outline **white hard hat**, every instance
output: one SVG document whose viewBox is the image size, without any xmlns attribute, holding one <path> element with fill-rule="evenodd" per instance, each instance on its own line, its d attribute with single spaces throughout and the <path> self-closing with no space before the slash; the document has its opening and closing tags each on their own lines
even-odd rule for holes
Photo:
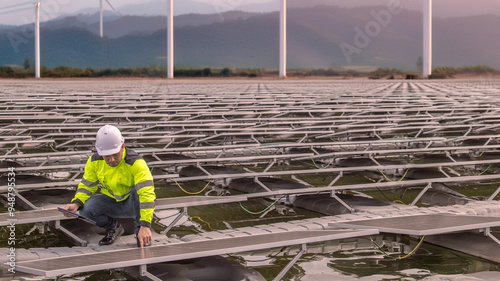
<svg viewBox="0 0 500 281">
<path fill-rule="evenodd" d="M 101 127 L 97 133 L 95 146 L 99 155 L 104 156 L 115 154 L 119 152 L 124 142 L 124 138 L 122 137 L 121 133 L 117 127 L 110 125 L 106 125 Z"/>
</svg>

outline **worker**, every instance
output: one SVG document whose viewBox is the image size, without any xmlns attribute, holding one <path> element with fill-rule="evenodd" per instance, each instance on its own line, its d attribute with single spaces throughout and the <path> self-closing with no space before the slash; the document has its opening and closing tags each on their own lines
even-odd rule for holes
<svg viewBox="0 0 500 281">
<path fill-rule="evenodd" d="M 153 177 L 145 161 L 134 151 L 125 147 L 124 140 L 118 128 L 111 125 L 105 125 L 97 131 L 95 147 L 97 152 L 90 157 L 86 163 L 85 170 L 82 180 L 79 184 L 75 195 L 70 204 L 66 205 L 62 208 L 74 212 L 78 212 L 83 216 L 95 221 L 97 226 L 106 229 L 106 235 L 99 241 L 99 245 L 110 245 L 125 231 L 116 218 L 135 218 L 135 230 L 137 246 L 141 247 L 150 245 L 152 240 L 151 224 L 156 196 L 154 190 Z M 101 190 L 100 194 L 95 194 L 99 186 Z"/>
</svg>

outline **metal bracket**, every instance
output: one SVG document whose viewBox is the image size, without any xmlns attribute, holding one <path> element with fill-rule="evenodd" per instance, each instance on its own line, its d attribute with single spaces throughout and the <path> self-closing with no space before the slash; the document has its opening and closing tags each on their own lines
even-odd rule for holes
<svg viewBox="0 0 500 281">
<path fill-rule="evenodd" d="M 39 210 L 40 208 L 36 206 L 28 200 L 23 196 L 16 190 L 15 192 L 16 196 L 16 198 L 20 199 L 22 201 L 30 208 L 34 210 Z"/>
<path fill-rule="evenodd" d="M 183 207 L 183 209 L 175 219 L 168 225 L 166 229 L 160 232 L 160 234 L 164 235 L 165 234 L 179 221 L 182 217 L 187 215 L 187 207 Z"/>
<path fill-rule="evenodd" d="M 379 162 L 377 161 L 376 160 L 371 153 L 369 157 L 377 166 L 381 166 Z"/>
<path fill-rule="evenodd" d="M 432 183 L 429 183 L 418 195 L 410 205 L 412 206 L 416 204 L 425 193 L 428 189 L 432 187 Z"/>
<path fill-rule="evenodd" d="M 166 144 L 163 148 L 164 149 L 168 148 L 173 142 L 174 144 L 174 139 L 175 139 L 174 137 L 171 141 Z"/>
<path fill-rule="evenodd" d="M 350 206 L 341 199 L 335 194 L 335 191 L 332 191 L 331 193 L 331 197 L 335 199 L 340 203 L 352 213 L 356 212 L 355 211 L 355 209 Z"/>
<path fill-rule="evenodd" d="M 209 172 L 200 165 L 200 162 L 197 162 L 196 167 L 200 169 L 202 171 L 209 176 L 212 176 Z"/>
<path fill-rule="evenodd" d="M 255 182 L 265 189 L 266 191 L 270 192 L 273 191 L 266 186 L 266 185 L 261 182 L 260 181 L 257 176 L 256 178 L 255 176 L 254 181 Z"/>
<path fill-rule="evenodd" d="M 251 135 L 251 139 L 255 141 L 256 143 L 260 145 L 262 143 L 260 142 L 255 138 L 253 134 Z"/>
<path fill-rule="evenodd" d="M 493 195 L 489 197 L 487 201 L 492 201 L 500 192 L 500 186 L 499 186 L 496 191 L 492 194 Z"/>
<path fill-rule="evenodd" d="M 308 138 L 308 134 L 306 134 L 296 143 L 301 143 Z"/>
<path fill-rule="evenodd" d="M 427 149 L 428 148 L 433 144 L 433 141 L 430 141 L 426 146 L 425 148 Z"/>
<path fill-rule="evenodd" d="M 327 187 L 331 187 L 343 176 L 343 172 L 341 170 L 339 174 L 335 179 L 334 178 Z"/>
<path fill-rule="evenodd" d="M 266 211 L 261 215 L 260 214 L 259 219 L 261 219 L 265 217 L 268 213 L 275 210 L 276 208 L 274 204 L 273 206 Z"/>
<path fill-rule="evenodd" d="M 265 169 L 263 172 L 265 173 L 266 172 L 276 163 L 276 158 L 274 158 Z"/>
<path fill-rule="evenodd" d="M 19 148 L 17 141 L 14 146 L 15 147 L 13 147 L 4 154 L 4 156 L 5 156 L 9 155 L 13 150 L 14 152 L 14 150 Z"/>
<path fill-rule="evenodd" d="M 498 244 L 500 245 L 500 240 L 496 238 L 493 234 L 492 235 L 489 227 L 487 228 L 485 228 L 484 233 L 484 234 L 489 237 Z"/>
<path fill-rule="evenodd" d="M 453 161 L 455 163 L 457 163 L 457 161 L 453 158 L 449 152 L 446 152 L 446 157 Z"/>
<path fill-rule="evenodd" d="M 442 169 L 442 166 L 440 166 L 439 165 L 438 170 L 448 178 L 452 178 Z"/>
<path fill-rule="evenodd" d="M 161 281 L 161 279 L 147 271 L 147 264 L 144 264 L 139 266 L 139 272 L 140 276 L 144 276 L 154 281 Z"/>
<path fill-rule="evenodd" d="M 60 225 L 60 220 L 56 220 L 58 221 L 55 221 L 55 228 L 61 231 L 79 243 L 84 247 L 87 246 L 88 242 L 85 240 L 84 240 L 77 236 L 76 235 Z"/>
<path fill-rule="evenodd" d="M 301 244 L 301 249 L 297 255 L 287 264 L 273 280 L 273 281 L 277 281 L 282 280 L 282 279 L 285 275 L 291 268 L 301 257 L 301 256 L 307 252 L 307 245 L 305 244 Z"/>
<path fill-rule="evenodd" d="M 72 177 L 71 177 L 70 181 L 72 181 L 76 180 L 77 176 L 78 178 L 81 173 L 82 173 L 81 168 L 80 168 L 78 172 Z"/>
</svg>

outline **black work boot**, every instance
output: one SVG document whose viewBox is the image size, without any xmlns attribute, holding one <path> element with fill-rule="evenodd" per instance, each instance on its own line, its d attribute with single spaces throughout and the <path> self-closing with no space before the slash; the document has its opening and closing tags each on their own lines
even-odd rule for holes
<svg viewBox="0 0 500 281">
<path fill-rule="evenodd" d="M 113 243 L 117 237 L 118 237 L 124 233 L 124 230 L 120 223 L 117 223 L 117 225 L 114 229 L 108 230 L 107 230 L 106 234 L 103 239 L 102 238 L 99 242 L 99 245 L 109 245 Z"/>
</svg>

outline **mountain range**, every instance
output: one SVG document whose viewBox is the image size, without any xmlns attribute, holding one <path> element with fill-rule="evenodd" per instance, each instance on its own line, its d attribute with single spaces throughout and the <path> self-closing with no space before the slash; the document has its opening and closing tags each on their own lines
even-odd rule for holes
<svg viewBox="0 0 500 281">
<path fill-rule="evenodd" d="M 395 67 L 408 70 L 417 70 L 417 62 L 422 53 L 422 15 L 420 11 L 408 10 L 389 11 L 388 6 L 354 7 L 320 6 L 289 8 L 287 19 L 287 60 L 289 68 L 323 68 L 349 66 Z M 127 67 L 153 65 L 166 66 L 166 18 L 161 16 L 108 16 L 105 25 L 105 38 L 99 38 L 96 15 L 80 15 L 57 19 L 43 23 L 41 29 L 41 64 L 48 67 L 61 65 L 85 68 Z M 229 11 L 224 13 L 179 15 L 175 17 L 175 67 L 277 68 L 279 64 L 279 13 Z M 500 69 L 500 59 L 498 48 L 500 44 L 500 16 L 492 15 L 439 18 L 434 19 L 433 40 L 434 66 L 457 66 L 484 64 Z M 0 27 L 0 65 L 22 65 L 25 59 L 34 60 L 34 42 L 32 25 L 17 27 Z"/>
</svg>

